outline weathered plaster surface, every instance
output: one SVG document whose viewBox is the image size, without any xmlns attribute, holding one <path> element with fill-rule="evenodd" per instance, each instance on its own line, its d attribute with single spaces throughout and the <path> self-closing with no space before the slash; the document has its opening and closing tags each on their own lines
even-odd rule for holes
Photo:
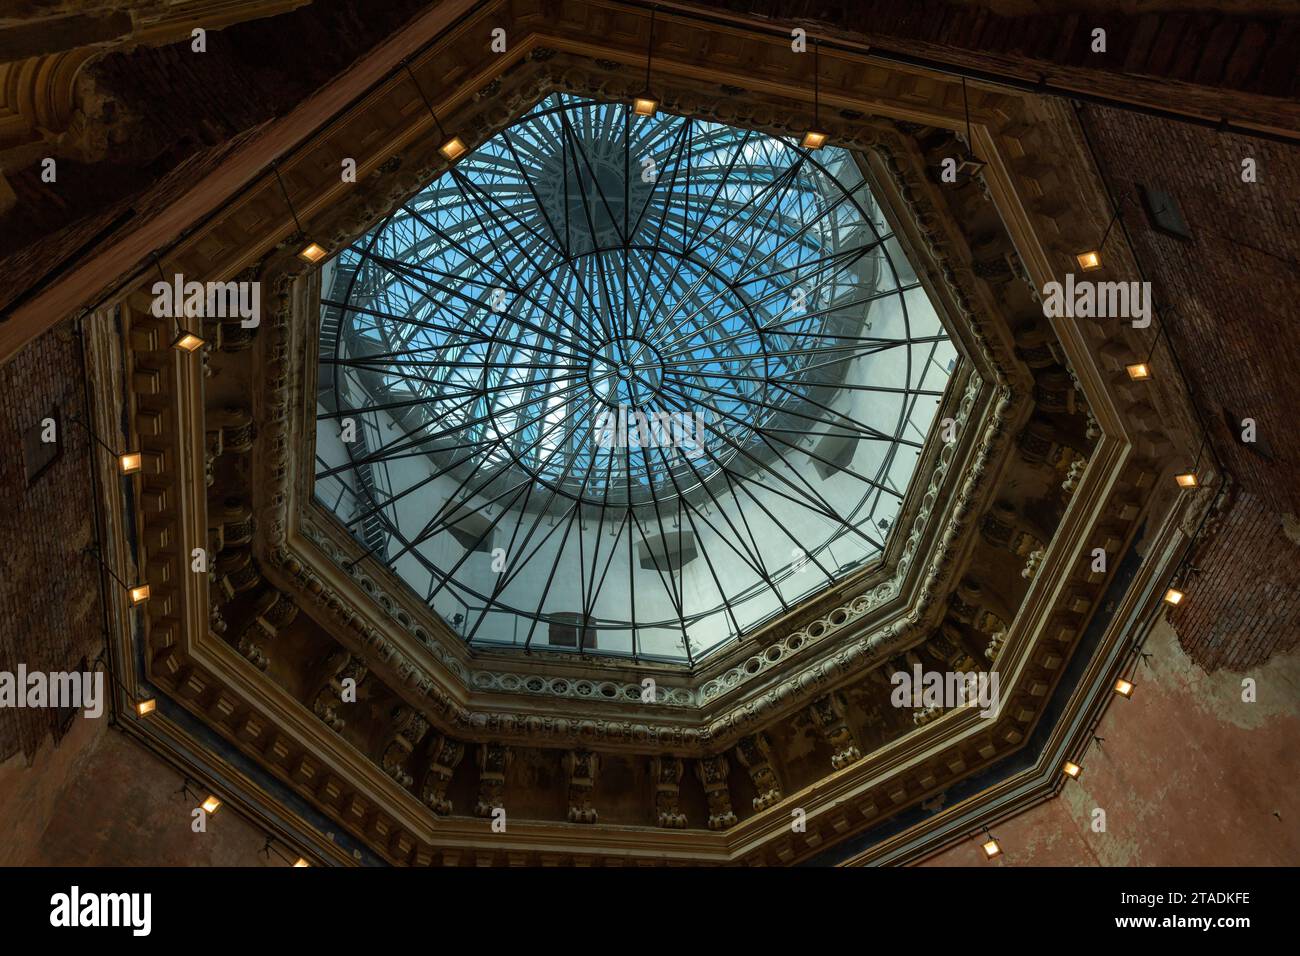
<svg viewBox="0 0 1300 956">
<path fill-rule="evenodd" d="M 1160 866 L 1300 865 L 1300 788 L 1296 787 L 1300 758 L 1300 652 L 1281 654 L 1245 674 L 1221 670 L 1207 675 L 1182 652 L 1173 629 L 1162 620 L 1153 631 L 1144 649 L 1152 657 L 1137 670 L 1133 699 L 1114 698 L 1097 730 L 1101 745 L 1094 744 L 1084 758 L 1081 778 L 1067 783 L 1060 796 L 994 828 L 1005 854 L 986 864 L 975 840 L 960 844 L 927 861 L 926 865 L 1058 865 Z M 1258 701 L 1242 702 L 1242 680 L 1248 676 L 1257 682 Z M 1106 811 L 1106 831 L 1098 834 L 1090 828 L 1095 807 Z"/>
<path fill-rule="evenodd" d="M 48 742 L 28 768 L 20 754 L 0 767 L 0 820 L 5 821 L 0 847 L 0 865 L 175 866 L 242 866 L 287 865 L 279 856 L 262 856 L 263 835 L 228 809 L 210 816 L 204 834 L 191 830 L 191 812 L 206 793 L 191 799 L 178 793 L 181 777 L 128 737 L 109 728 L 107 720 L 78 718 L 56 748 Z"/>
</svg>

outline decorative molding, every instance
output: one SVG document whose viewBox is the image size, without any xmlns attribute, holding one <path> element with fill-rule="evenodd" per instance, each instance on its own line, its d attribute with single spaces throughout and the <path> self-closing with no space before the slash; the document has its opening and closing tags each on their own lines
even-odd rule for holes
<svg viewBox="0 0 1300 956">
<path fill-rule="evenodd" d="M 111 307 L 130 343 L 123 353 L 105 314 L 96 318 L 91 372 L 101 426 L 130 421 L 130 440 L 167 465 L 136 479 L 130 512 L 120 489 L 106 489 L 112 535 L 123 568 L 137 557 L 157 590 L 143 612 L 119 606 L 113 638 L 127 688 L 146 679 L 296 793 L 393 862 L 459 864 L 486 850 L 479 818 L 509 804 L 505 773 L 515 748 L 536 748 L 565 766 L 571 812 L 594 814 L 600 786 L 595 760 L 615 750 L 650 764 L 644 827 L 511 819 L 512 852 L 529 861 L 576 843 L 600 859 L 788 863 L 863 830 L 1023 747 L 1103 591 L 1082 558 L 1095 541 L 1128 542 L 1168 467 L 1158 421 L 1113 393 L 1100 352 L 1105 335 L 1089 326 L 1057 323 L 1055 350 L 1083 402 L 1062 416 L 1094 443 L 1029 580 L 1012 573 L 1012 590 L 969 601 L 977 561 L 1003 560 L 977 533 L 988 506 L 1003 495 L 1020 503 L 1032 472 L 1046 493 L 1059 494 L 1060 478 L 1015 453 L 1043 376 L 1057 368 L 1036 351 L 1033 369 L 1018 358 L 1011 317 L 1033 300 L 1020 270 L 1041 283 L 1072 241 L 1021 198 L 1035 193 L 1008 161 L 995 127 L 977 125 L 987 192 L 969 184 L 948 195 L 925 181 L 925 148 L 908 142 L 934 123 L 957 125 L 938 77 L 928 105 L 896 99 L 907 82 L 880 68 L 862 82 L 884 85 L 896 104 L 878 115 L 916 115 L 922 128 L 908 133 L 871 118 L 846 119 L 834 129 L 862 147 L 903 239 L 928 250 L 930 290 L 958 327 L 972 368 L 950 407 L 966 415 L 957 446 L 935 450 L 890 546 L 907 576 L 895 591 L 834 589 L 803 618 L 763 635 L 759 652 L 711 661 L 695 675 L 653 670 L 669 699 L 642 705 L 636 674 L 621 662 L 576 662 L 567 682 L 589 681 L 590 688 L 474 686 L 479 673 L 528 681 L 573 660 L 557 654 L 531 661 L 470 652 L 429 628 L 374 574 L 345 574 L 311 538 L 341 547 L 325 523 L 307 521 L 297 506 L 311 495 L 295 455 L 306 442 L 303 389 L 315 364 L 309 289 L 288 245 L 282 198 L 256 189 L 222 219 L 196 231 L 175 254 L 177 270 L 218 280 L 257 262 L 268 298 L 251 348 L 187 358 L 169 349 L 141 288 Z M 337 245 L 440 167 L 431 136 L 403 83 L 393 81 L 339 122 L 380 122 L 387 94 L 412 126 L 392 129 L 359 164 L 370 186 L 344 202 L 336 185 L 314 193 L 312 157 L 331 156 L 324 137 L 285 173 L 291 190 L 305 196 L 303 223 Z M 872 668 L 917 651 L 951 661 L 964 652 L 961 627 L 981 636 L 1001 674 L 1005 706 L 993 721 L 956 707 L 922 724 L 864 731 L 858 722 L 879 687 Z M 431 70 L 437 47 L 418 66 L 452 123 L 481 140 L 559 73 L 568 82 L 625 83 L 580 60 L 581 38 L 543 44 L 531 35 L 520 58 L 481 69 L 503 70 L 496 95 L 474 100 L 487 81 L 481 71 L 461 74 L 461 93 L 448 93 Z M 748 81 L 718 65 L 675 78 L 679 65 L 667 68 L 664 101 L 690 105 L 724 75 L 765 101 L 746 110 L 752 121 L 799 122 L 775 77 Z M 806 714 L 833 754 L 823 776 L 811 781 L 776 781 L 778 740 Z M 960 227 L 970 209 L 1001 217 L 1014 245 L 1016 268 L 976 271 Z M 247 468 L 252 506 L 226 504 L 225 477 L 208 488 L 210 433 Z M 391 715 L 377 730 L 346 719 L 333 704 L 349 671 Z M 476 745 L 478 802 L 455 817 L 448 795 L 466 745 Z M 289 636 L 316 649 L 319 673 L 287 680 L 278 648 Z M 691 757 L 708 806 L 707 819 L 687 819 L 680 793 L 684 755 Z M 736 813 L 725 752 L 733 748 L 760 796 Z M 221 545 L 214 576 L 189 573 L 186 556 L 215 537 Z M 229 407 L 252 408 L 252 447 L 224 421 Z M 279 598 L 249 616 L 257 595 L 284 595 L 301 613 L 280 621 Z M 268 658 L 263 671 L 235 646 L 246 632 Z M 1031 110 L 1032 99 L 1005 96 L 996 101 L 1007 116 Z M 809 816 L 807 834 L 790 834 L 789 807 L 798 805 Z M 847 111 L 856 100 L 847 69 L 834 96 Z M 1072 156 L 1046 152 L 1043 162 L 1069 169 Z M 967 625 L 956 601 L 981 611 Z M 218 606 L 228 631 L 212 626 Z"/>
</svg>

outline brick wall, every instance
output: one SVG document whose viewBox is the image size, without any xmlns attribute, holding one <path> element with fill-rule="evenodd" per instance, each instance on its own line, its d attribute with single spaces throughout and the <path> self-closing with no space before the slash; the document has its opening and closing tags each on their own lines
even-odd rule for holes
<svg viewBox="0 0 1300 956">
<path fill-rule="evenodd" d="M 40 672 L 78 669 L 82 659 L 92 663 L 103 647 L 98 564 L 80 552 L 93 541 L 88 433 L 67 419 L 85 416 L 81 351 L 71 324 L 66 321 L 30 344 L 0 370 L 0 600 L 0 670 L 14 671 L 20 663 Z M 135 741 L 110 729 L 108 715 L 93 720 L 77 714 L 65 722 L 56 710 L 0 708 L 0 821 L 21 821 L 20 825 L 0 826 L 0 865 L 285 865 L 277 856 L 267 860 L 259 853 L 264 836 L 231 811 L 213 816 L 207 833 L 194 834 L 189 823 L 194 802 L 177 794 L 181 778 Z M 60 455 L 29 486 L 23 435 L 58 405 L 63 440 Z"/>
<path fill-rule="evenodd" d="M 70 416 L 84 416 L 83 375 L 79 343 L 68 322 L 41 336 L 0 371 L 0 670 L 13 671 L 21 661 L 31 670 L 52 671 L 76 669 L 83 656 L 92 662 L 103 646 L 99 578 L 94 560 L 79 553 L 93 540 L 87 432 L 67 421 Z M 0 708 L 0 763 L 20 752 L 29 760 L 57 726 L 55 711 Z M 62 452 L 29 487 L 23 436 L 57 405 L 62 421 Z"/>
<path fill-rule="evenodd" d="M 1289 538 L 1281 517 L 1253 494 L 1242 492 L 1236 494 L 1220 521 L 1210 528 L 1192 563 L 1200 571 L 1189 574 L 1182 586 L 1188 596 L 1182 605 L 1169 611 L 1185 650 L 1207 671 L 1223 667 L 1236 673 L 1266 661 L 1273 653 L 1294 648 L 1300 640 L 1300 536 L 1293 530 Z"/>
<path fill-rule="evenodd" d="M 1295 384 L 1295 370 L 1300 367 L 1300 331 L 1296 324 L 1300 298 L 1300 148 L 1224 134 L 1111 109 L 1085 106 L 1080 113 L 1114 195 L 1131 199 L 1123 218 L 1146 276 L 1152 281 L 1157 300 L 1176 307 L 1166 326 L 1191 380 L 1192 390 L 1226 467 L 1245 489 L 1280 512 L 1300 513 L 1300 436 L 1293 424 L 1300 420 L 1300 389 Z M 1140 204 L 1138 185 L 1156 186 L 1176 199 L 1192 235 L 1190 242 L 1154 230 Z M 1240 420 L 1255 418 L 1258 441 L 1253 445 L 1240 443 Z M 1255 158 L 1258 182 L 1243 183 L 1241 160 Z M 1168 362 L 1164 350 L 1156 358 Z"/>
<path fill-rule="evenodd" d="M 1224 506 L 1221 524 L 1196 552 L 1192 563 L 1206 570 L 1188 581 L 1189 602 L 1173 613 L 1185 648 L 1202 667 L 1241 669 L 1295 644 L 1300 627 L 1300 552 L 1283 532 L 1284 516 L 1300 514 L 1300 388 L 1295 385 L 1295 370 L 1300 367 L 1300 178 L 1300 148 L 1230 135 L 1112 109 L 1088 106 L 1079 113 L 1113 195 L 1130 199 L 1123 220 L 1143 272 L 1152 283 L 1156 302 L 1174 306 L 1161 313 L 1214 449 L 1233 480 L 1236 491 Z M 1141 203 L 1138 184 L 1157 187 L 1177 200 L 1192 239 L 1175 238 L 1154 228 Z M 1162 344 L 1152 363 L 1157 375 L 1175 374 L 1172 356 Z M 1241 181 L 1241 160 L 1248 157 L 1256 160 L 1257 182 Z M 1243 418 L 1255 419 L 1255 443 L 1240 441 Z"/>
</svg>

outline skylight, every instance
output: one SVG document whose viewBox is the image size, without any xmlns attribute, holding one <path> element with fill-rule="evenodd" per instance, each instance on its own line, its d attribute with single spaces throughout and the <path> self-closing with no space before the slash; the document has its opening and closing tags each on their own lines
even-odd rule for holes
<svg viewBox="0 0 1300 956">
<path fill-rule="evenodd" d="M 578 651 L 693 663 L 881 555 L 958 354 L 880 212 L 853 154 L 839 148 L 805 151 L 795 141 L 669 114 L 638 118 L 627 106 L 554 95 L 443 174 L 322 269 L 316 495 L 378 560 L 388 565 L 470 645 Z"/>
</svg>

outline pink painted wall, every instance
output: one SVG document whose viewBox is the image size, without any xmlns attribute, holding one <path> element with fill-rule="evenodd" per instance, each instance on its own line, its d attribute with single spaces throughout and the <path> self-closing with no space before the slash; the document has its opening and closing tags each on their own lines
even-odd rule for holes
<svg viewBox="0 0 1300 956">
<path fill-rule="evenodd" d="M 1091 748 L 1083 760 L 1081 777 L 1068 782 L 1058 797 L 992 828 L 1005 853 L 987 862 L 974 839 L 952 847 L 923 864 L 943 866 L 1155 866 L 1300 865 L 1300 652 L 1293 650 L 1243 672 L 1202 672 L 1182 651 L 1171 627 L 1161 622 L 1148 640 L 1149 666 L 1139 665 L 1132 699 L 1114 697 L 1096 732 L 1105 742 Z M 1248 676 L 1256 681 L 1257 702 L 1242 702 L 1242 680 Z M 1092 811 L 1099 806 L 1106 811 L 1106 833 L 1091 831 Z"/>
<path fill-rule="evenodd" d="M 134 740 L 108 727 L 107 719 L 78 718 L 56 747 L 48 737 L 29 767 L 21 752 L 0 766 L 0 820 L 5 821 L 0 847 L 0 866 L 46 865 L 129 866 L 285 866 L 285 862 L 273 854 L 269 862 L 260 852 L 265 836 L 228 808 L 222 809 L 208 819 L 206 833 L 192 832 L 191 813 L 198 801 L 180 795 L 181 776 Z"/>
</svg>

